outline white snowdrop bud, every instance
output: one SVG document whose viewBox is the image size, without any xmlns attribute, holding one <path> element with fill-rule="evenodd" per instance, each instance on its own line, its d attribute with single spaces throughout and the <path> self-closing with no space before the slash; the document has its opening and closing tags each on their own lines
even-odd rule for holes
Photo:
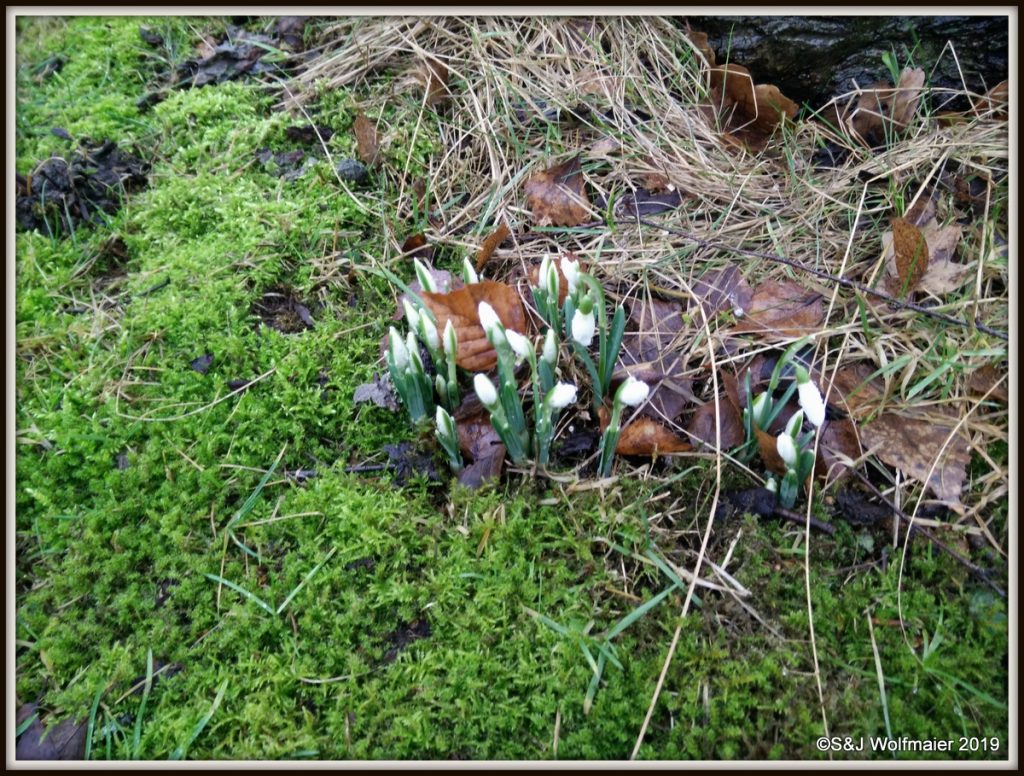
<svg viewBox="0 0 1024 776">
<path fill-rule="evenodd" d="M 542 352 L 542 359 L 553 367 L 556 364 L 558 352 L 556 335 L 553 329 L 549 328 L 545 337 Z"/>
<path fill-rule="evenodd" d="M 795 468 L 798 456 L 798 452 L 793 437 L 784 432 L 777 437 L 777 450 L 779 455 L 789 469 Z"/>
<path fill-rule="evenodd" d="M 486 334 L 489 334 L 496 329 L 500 330 L 502 326 L 501 322 L 497 314 L 489 303 L 485 302 L 480 302 L 478 309 L 478 315 L 480 323 Z"/>
<path fill-rule="evenodd" d="M 533 347 L 528 338 L 513 330 L 506 330 L 505 334 L 509 344 L 519 360 L 527 358 Z"/>
<path fill-rule="evenodd" d="M 479 277 L 473 265 L 468 258 L 464 257 L 463 262 L 463 277 L 466 284 L 475 284 L 479 282 Z"/>
<path fill-rule="evenodd" d="M 418 329 L 421 314 L 411 302 L 407 299 L 403 299 L 402 302 L 406 320 L 410 328 L 414 331 Z"/>
<path fill-rule="evenodd" d="M 825 419 L 826 409 L 824 401 L 817 387 L 811 381 L 807 370 L 803 367 L 798 365 L 796 369 L 797 375 L 799 404 L 805 413 L 809 421 L 816 427 L 820 427 Z"/>
<path fill-rule="evenodd" d="M 795 439 L 798 435 L 802 427 L 804 412 L 800 410 L 793 414 L 787 423 L 785 431 L 791 437 Z"/>
<path fill-rule="evenodd" d="M 389 346 L 392 359 L 399 372 L 404 371 L 409 362 L 409 353 L 401 337 L 398 332 L 394 327 L 389 327 Z"/>
<path fill-rule="evenodd" d="M 450 360 L 455 360 L 457 352 L 457 337 L 455 329 L 450 318 L 448 319 L 445 328 L 443 336 L 443 346 L 446 357 Z"/>
<path fill-rule="evenodd" d="M 440 339 L 435 325 L 426 315 L 421 315 L 419 325 L 419 330 L 422 335 L 424 341 L 432 352 L 437 350 L 440 346 Z"/>
<path fill-rule="evenodd" d="M 648 384 L 633 377 L 629 376 L 622 384 L 617 391 L 615 399 L 622 404 L 627 406 L 636 407 L 645 401 L 649 394 L 650 389 Z"/>
<path fill-rule="evenodd" d="M 435 418 L 436 427 L 440 435 L 451 438 L 458 438 L 453 419 L 444 408 L 438 405 L 436 409 Z"/>
<path fill-rule="evenodd" d="M 486 375 L 479 373 L 474 376 L 474 389 L 479 399 L 485 407 L 490 408 L 496 405 L 498 398 L 496 389 L 494 385 Z"/>
<path fill-rule="evenodd" d="M 575 385 L 564 383 L 558 383 L 549 391 L 545 401 L 553 409 L 560 410 L 572 404 L 576 401 L 577 389 Z"/>
<path fill-rule="evenodd" d="M 414 259 L 414 269 L 418 280 L 423 290 L 433 293 L 438 291 L 437 285 L 433 277 L 424 264 L 418 259 Z"/>
</svg>

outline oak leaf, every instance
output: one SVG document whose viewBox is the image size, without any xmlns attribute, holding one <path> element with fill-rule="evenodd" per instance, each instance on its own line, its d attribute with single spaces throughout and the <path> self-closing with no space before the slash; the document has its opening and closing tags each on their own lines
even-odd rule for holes
<svg viewBox="0 0 1024 776">
<path fill-rule="evenodd" d="M 358 157 L 368 168 L 376 163 L 379 152 L 379 146 L 376 125 L 360 111 L 353 124 L 353 129 L 356 139 Z"/>
<path fill-rule="evenodd" d="M 422 292 L 421 296 L 425 304 L 435 316 L 435 323 L 439 332 L 443 332 L 449 319 L 455 329 L 458 347 L 456 357 L 456 364 L 467 371 L 484 372 L 493 368 L 497 361 L 496 354 L 479 323 L 478 304 L 485 301 L 491 305 L 506 328 L 523 334 L 527 330 L 525 313 L 519 296 L 513 288 L 497 281 L 484 280 L 447 293 Z"/>
<path fill-rule="evenodd" d="M 587 221 L 589 217 L 589 200 L 585 192 L 580 160 L 578 155 L 569 160 L 534 174 L 524 183 L 524 191 L 535 222 L 539 226 L 576 226 Z"/>
<path fill-rule="evenodd" d="M 743 317 L 731 328 L 736 333 L 750 332 L 768 336 L 798 337 L 818 331 L 824 320 L 824 314 L 821 294 L 807 289 L 792 281 L 766 281 L 754 289 L 749 310 L 745 310 Z"/>
<path fill-rule="evenodd" d="M 960 495 L 966 475 L 966 468 L 970 461 L 970 449 L 967 439 L 959 432 L 930 420 L 910 417 L 896 413 L 885 413 L 861 428 L 861 438 L 866 449 L 887 464 L 899 469 L 906 476 L 927 484 L 932 493 L 941 501 L 956 508 L 960 506 Z"/>
</svg>

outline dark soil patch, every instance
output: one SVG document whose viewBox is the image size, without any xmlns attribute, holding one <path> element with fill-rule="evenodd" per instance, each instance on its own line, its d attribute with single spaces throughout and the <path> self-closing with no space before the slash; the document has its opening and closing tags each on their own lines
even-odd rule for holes
<svg viewBox="0 0 1024 776">
<path fill-rule="evenodd" d="M 419 639 L 428 638 L 432 633 L 429 623 L 426 619 L 418 619 L 410 623 L 403 623 L 386 637 L 391 645 L 383 658 L 383 663 L 390 664 L 396 660 L 400 652 Z"/>
<path fill-rule="evenodd" d="M 16 214 L 18 227 L 25 231 L 40 230 L 52 236 L 72 231 L 80 225 L 102 223 L 106 216 L 118 210 L 125 195 L 144 188 L 148 181 L 149 165 L 138 158 L 121 150 L 115 141 L 109 140 L 96 144 L 86 140 L 69 160 L 55 156 L 40 162 L 28 176 L 16 176 Z"/>
<path fill-rule="evenodd" d="M 282 286 L 275 286 L 266 291 L 253 305 L 251 312 L 260 318 L 262 324 L 285 334 L 297 333 L 314 328 L 314 321 L 310 309 L 294 291 Z"/>
</svg>

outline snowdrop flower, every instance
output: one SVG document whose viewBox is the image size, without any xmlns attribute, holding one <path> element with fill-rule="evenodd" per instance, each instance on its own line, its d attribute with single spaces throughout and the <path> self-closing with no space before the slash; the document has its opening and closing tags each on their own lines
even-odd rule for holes
<svg viewBox="0 0 1024 776">
<path fill-rule="evenodd" d="M 436 352 L 440 346 L 440 339 L 435 325 L 429 318 L 424 315 L 419 319 L 419 330 L 423 337 L 424 341 L 428 348 L 432 353 Z"/>
<path fill-rule="evenodd" d="M 419 259 L 414 259 L 414 267 L 417 278 L 423 290 L 434 293 L 438 291 L 437 285 L 433 277 L 427 268 L 422 263 Z"/>
<path fill-rule="evenodd" d="M 497 390 L 494 385 L 486 375 L 479 373 L 474 376 L 474 388 L 476 393 L 483 405 L 489 409 L 496 405 L 498 400 Z"/>
<path fill-rule="evenodd" d="M 560 262 L 561 271 L 563 275 L 567 280 L 569 295 L 574 297 L 579 281 L 579 265 L 578 261 L 572 261 L 566 256 L 562 256 Z"/>
<path fill-rule="evenodd" d="M 824 422 L 826 409 L 823 399 L 818 389 L 811 381 L 807 370 L 799 364 L 796 368 L 797 375 L 799 403 L 811 423 L 816 427 L 820 427 Z"/>
<path fill-rule="evenodd" d="M 519 360 L 527 358 L 533 348 L 529 340 L 524 336 L 513 330 L 506 330 L 505 334 L 509 344 Z"/>
<path fill-rule="evenodd" d="M 553 367 L 556 364 L 558 352 L 557 347 L 557 343 L 554 330 L 549 328 L 546 335 L 542 351 L 542 359 Z"/>
<path fill-rule="evenodd" d="M 468 258 L 464 257 L 463 262 L 463 277 L 466 284 L 475 284 L 479 282 L 479 277 L 473 265 Z"/>
<path fill-rule="evenodd" d="M 436 406 L 435 422 L 439 435 L 444 435 L 451 436 L 455 434 L 455 428 L 453 418 L 440 406 Z"/>
<path fill-rule="evenodd" d="M 406 342 L 406 347 L 408 351 L 412 368 L 423 372 L 423 364 L 421 359 L 419 346 L 414 332 L 410 331 L 407 335 Z"/>
<path fill-rule="evenodd" d="M 418 329 L 420 319 L 421 315 L 417 309 L 412 305 L 408 299 L 403 299 L 402 302 L 406 319 L 410 328 L 414 331 Z"/>
<path fill-rule="evenodd" d="M 761 425 L 768 400 L 768 394 L 763 392 L 756 397 L 755 398 L 752 404 L 752 416 L 756 425 Z"/>
<path fill-rule="evenodd" d="M 578 309 L 575 313 L 571 323 L 571 328 L 573 339 L 578 343 L 585 348 L 591 344 L 596 330 L 596 325 L 595 316 L 593 310 L 586 313 Z"/>
<path fill-rule="evenodd" d="M 443 348 L 447 359 L 454 362 L 457 352 L 457 336 L 453 325 L 451 319 L 447 319 L 443 337 Z"/>
<path fill-rule="evenodd" d="M 777 450 L 779 455 L 786 465 L 788 469 L 795 469 L 798 458 L 798 452 L 793 437 L 785 432 L 778 436 L 777 441 Z"/>
<path fill-rule="evenodd" d="M 558 383 L 549 392 L 546 401 L 552 409 L 560 410 L 572 404 L 576 401 L 577 389 L 575 385 L 564 383 Z"/>
<path fill-rule="evenodd" d="M 392 358 L 398 371 L 403 372 L 409 364 L 409 353 L 401 337 L 394 327 L 389 327 L 389 345 Z"/>
<path fill-rule="evenodd" d="M 486 334 L 490 335 L 496 328 L 500 329 L 502 326 L 501 322 L 497 314 L 489 303 L 485 302 L 481 302 L 478 307 L 478 315 L 480 323 Z"/>
<path fill-rule="evenodd" d="M 624 405 L 632 407 L 636 407 L 643 403 L 649 395 L 650 389 L 648 384 L 635 378 L 630 375 L 619 388 L 616 394 L 616 400 Z"/>
<path fill-rule="evenodd" d="M 765 484 L 765 488 L 769 491 L 773 493 L 777 494 L 778 490 L 778 484 L 776 480 L 773 476 L 769 475 L 767 480 Z"/>
</svg>

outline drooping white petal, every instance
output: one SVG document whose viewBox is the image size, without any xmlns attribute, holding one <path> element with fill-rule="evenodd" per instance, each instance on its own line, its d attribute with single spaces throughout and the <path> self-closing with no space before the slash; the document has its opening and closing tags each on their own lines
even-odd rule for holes
<svg viewBox="0 0 1024 776">
<path fill-rule="evenodd" d="M 584 347 L 589 347 L 593 339 L 596 329 L 596 325 L 595 316 L 593 310 L 587 313 L 577 310 L 574 315 L 571 325 L 572 336 L 574 340 Z"/>
<path fill-rule="evenodd" d="M 577 390 L 576 386 L 568 383 L 557 383 L 549 392 L 547 398 L 547 403 L 554 409 L 560 410 L 576 402 Z"/>
<path fill-rule="evenodd" d="M 579 265 L 578 261 L 574 261 L 563 255 L 560 260 L 560 266 L 563 276 L 567 279 L 568 290 L 570 295 L 574 295 L 578 286 L 579 278 Z"/>
<path fill-rule="evenodd" d="M 793 437 L 784 432 L 777 437 L 777 452 L 789 469 L 793 469 L 796 465 L 798 456 L 798 452 Z"/>
<path fill-rule="evenodd" d="M 636 407 L 645 401 L 649 394 L 650 389 L 648 384 L 631 376 L 621 385 L 616 393 L 616 400 L 622 404 L 627 406 Z"/>
<path fill-rule="evenodd" d="M 488 408 L 493 407 L 497 402 L 498 398 L 496 389 L 494 385 L 488 377 L 481 373 L 474 375 L 474 389 L 477 395 L 484 406 Z"/>
<path fill-rule="evenodd" d="M 798 393 L 799 403 L 806 415 L 808 420 L 816 427 L 820 427 L 825 419 L 826 407 L 823 399 L 818 389 L 810 379 L 806 370 L 802 367 L 797 366 Z"/>
</svg>

